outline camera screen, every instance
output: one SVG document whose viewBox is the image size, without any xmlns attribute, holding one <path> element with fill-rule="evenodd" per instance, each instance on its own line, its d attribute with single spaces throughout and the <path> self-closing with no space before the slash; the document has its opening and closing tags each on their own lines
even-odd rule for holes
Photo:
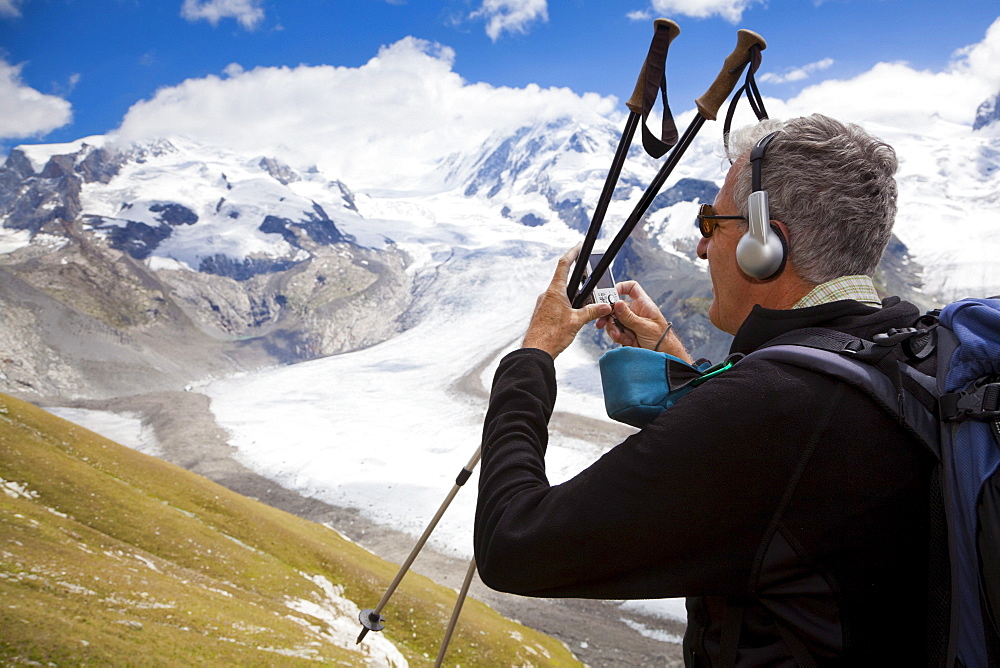
<svg viewBox="0 0 1000 668">
<path fill-rule="evenodd" d="M 598 281 L 595 287 L 598 288 L 615 288 L 615 282 L 609 265 L 608 270 L 604 272 Z M 603 254 L 592 254 L 589 261 L 591 271 L 595 267 L 596 267 L 603 257 Z"/>
</svg>

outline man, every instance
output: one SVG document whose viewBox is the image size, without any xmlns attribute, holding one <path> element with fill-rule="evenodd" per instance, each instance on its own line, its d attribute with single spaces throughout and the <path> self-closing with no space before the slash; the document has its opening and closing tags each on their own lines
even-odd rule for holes
<svg viewBox="0 0 1000 668">
<path fill-rule="evenodd" d="M 625 599 L 687 596 L 688 617 L 683 649 L 687 665 L 781 665 L 821 663 L 914 665 L 923 655 L 927 544 L 926 512 L 931 459 L 898 423 L 860 391 L 833 378 L 782 363 L 750 357 L 690 392 L 664 413 L 565 484 L 549 486 L 544 470 L 547 424 L 557 392 L 553 361 L 587 321 L 596 320 L 619 343 L 664 351 L 689 361 L 690 356 L 649 297 L 632 281 L 618 287 L 632 301 L 572 309 L 564 292 L 575 250 L 560 259 L 551 284 L 539 298 L 521 348 L 503 358 L 496 373 L 486 423 L 474 545 L 480 576 L 492 588 L 525 595 Z M 918 309 L 893 297 L 880 303 L 870 278 L 888 241 L 896 209 L 894 150 L 857 127 L 817 115 L 783 123 L 768 121 L 731 137 L 729 151 L 735 161 L 710 211 L 703 211 L 698 256 L 708 261 L 714 297 L 708 316 L 716 327 L 735 335 L 731 352 L 748 354 L 781 333 L 805 327 L 827 327 L 866 338 L 914 323 Z M 751 148 L 774 131 L 759 166 L 763 189 L 769 193 L 771 225 L 787 241 L 787 259 L 774 276 L 753 279 L 738 264 L 736 248 L 747 229 Z"/>
</svg>

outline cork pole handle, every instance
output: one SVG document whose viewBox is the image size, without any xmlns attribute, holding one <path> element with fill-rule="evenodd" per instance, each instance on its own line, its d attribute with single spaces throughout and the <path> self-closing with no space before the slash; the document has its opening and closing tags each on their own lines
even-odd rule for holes
<svg viewBox="0 0 1000 668">
<path fill-rule="evenodd" d="M 725 59 L 722 69 L 705 94 L 694 100 L 700 115 L 708 120 L 715 120 L 719 109 L 734 89 L 744 69 L 751 60 L 751 48 L 758 45 L 761 50 L 766 49 L 766 42 L 760 35 L 750 30 L 739 29 L 737 45 L 729 56 Z"/>
</svg>

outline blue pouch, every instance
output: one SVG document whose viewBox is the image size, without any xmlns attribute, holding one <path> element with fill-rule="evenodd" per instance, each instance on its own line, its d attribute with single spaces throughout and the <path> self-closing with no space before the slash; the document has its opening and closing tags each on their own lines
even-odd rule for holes
<svg viewBox="0 0 1000 668">
<path fill-rule="evenodd" d="M 726 362 L 714 367 L 707 361 L 695 366 L 668 354 L 635 347 L 621 347 L 610 350 L 601 357 L 599 362 L 607 414 L 614 420 L 640 428 L 645 426 L 699 384 L 731 367 L 733 362 Z"/>
</svg>

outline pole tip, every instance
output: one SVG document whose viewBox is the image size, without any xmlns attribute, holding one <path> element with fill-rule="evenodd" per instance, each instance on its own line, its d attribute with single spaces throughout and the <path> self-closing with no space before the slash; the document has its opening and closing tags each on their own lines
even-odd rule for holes
<svg viewBox="0 0 1000 668">
<path fill-rule="evenodd" d="M 359 620 L 363 628 L 355 644 L 359 644 L 369 630 L 380 631 L 384 629 L 384 617 L 373 609 L 365 609 L 360 612 L 359 616 Z"/>
</svg>

